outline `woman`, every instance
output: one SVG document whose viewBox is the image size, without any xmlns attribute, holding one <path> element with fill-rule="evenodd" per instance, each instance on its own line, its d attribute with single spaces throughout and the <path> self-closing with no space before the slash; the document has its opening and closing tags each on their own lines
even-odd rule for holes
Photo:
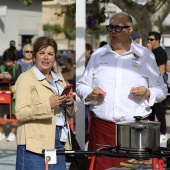
<svg viewBox="0 0 170 170">
<path fill-rule="evenodd" d="M 43 149 L 56 149 L 58 150 L 71 149 L 71 141 L 68 128 L 68 124 L 69 118 L 73 117 L 76 113 L 77 109 L 76 105 L 72 98 L 68 95 L 59 96 L 63 90 L 66 85 L 63 78 L 59 73 L 55 74 L 52 70 L 53 65 L 55 61 L 57 54 L 57 46 L 56 42 L 52 39 L 47 37 L 40 37 L 33 43 L 33 58 L 35 61 L 35 65 L 30 69 L 22 74 L 19 78 L 16 83 L 16 116 L 18 120 L 17 135 L 17 155 L 16 170 L 40 170 L 44 169 L 45 165 L 45 160 L 43 155 L 41 154 Z M 64 170 L 66 169 L 65 156 L 61 155 L 57 157 L 57 164 L 52 164 L 49 166 L 49 170 L 55 169 Z"/>
<path fill-rule="evenodd" d="M 23 47 L 22 52 L 23 50 L 23 58 L 22 58 L 18 60 L 17 59 L 17 64 L 20 64 L 21 66 L 22 72 L 24 72 L 31 68 L 33 65 L 33 49 L 32 44 L 25 44 Z"/>
</svg>

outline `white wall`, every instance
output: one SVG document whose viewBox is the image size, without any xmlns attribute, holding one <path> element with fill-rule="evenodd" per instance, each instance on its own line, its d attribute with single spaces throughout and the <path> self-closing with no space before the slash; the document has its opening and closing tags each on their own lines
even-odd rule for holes
<svg viewBox="0 0 170 170">
<path fill-rule="evenodd" d="M 21 35 L 34 35 L 34 39 L 38 36 L 43 35 L 42 26 L 42 9 L 41 0 L 39 0 L 33 1 L 33 4 L 28 7 L 24 5 L 18 0 L 6 0 L 2 2 L 1 2 L 0 6 L 2 5 L 3 7 L 6 6 L 6 11 L 0 17 L 0 42 L 1 46 L 0 51 L 0 55 L 2 55 L 3 51 L 9 47 L 9 41 L 11 40 L 15 40 L 17 49 L 21 49 Z"/>
</svg>

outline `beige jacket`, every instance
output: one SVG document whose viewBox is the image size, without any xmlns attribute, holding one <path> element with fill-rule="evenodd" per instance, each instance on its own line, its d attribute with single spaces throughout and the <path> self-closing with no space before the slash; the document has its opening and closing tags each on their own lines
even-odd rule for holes
<svg viewBox="0 0 170 170">
<path fill-rule="evenodd" d="M 16 118 L 18 119 L 17 132 L 17 145 L 26 145 L 26 149 L 33 152 L 38 153 L 42 153 L 42 149 L 54 149 L 55 145 L 55 140 L 56 118 L 56 114 L 58 110 L 57 108 L 52 110 L 50 106 L 49 97 L 55 92 L 46 80 L 39 81 L 34 72 L 33 68 L 26 72 L 22 73 L 18 79 L 16 83 Z M 74 109 L 67 109 L 66 119 L 68 127 L 68 122 L 70 118 L 74 116 L 77 110 L 76 104 L 74 103 Z M 69 132 L 69 136 L 67 141 L 65 145 L 65 149 L 72 149 L 71 145 L 70 130 Z M 65 81 L 58 81 L 62 87 L 66 87 Z"/>
</svg>

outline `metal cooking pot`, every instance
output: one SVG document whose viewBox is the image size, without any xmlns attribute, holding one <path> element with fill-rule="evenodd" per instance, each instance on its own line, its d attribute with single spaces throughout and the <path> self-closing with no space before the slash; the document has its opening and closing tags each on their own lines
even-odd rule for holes
<svg viewBox="0 0 170 170">
<path fill-rule="evenodd" d="M 135 121 L 131 121 L 121 122 L 116 123 L 117 127 L 117 144 L 118 148 L 124 150 L 143 151 L 150 148 L 153 149 L 158 149 L 158 148 L 160 145 L 160 122 L 150 121 L 145 121 L 140 119 L 143 117 L 139 116 L 135 116 Z"/>
</svg>

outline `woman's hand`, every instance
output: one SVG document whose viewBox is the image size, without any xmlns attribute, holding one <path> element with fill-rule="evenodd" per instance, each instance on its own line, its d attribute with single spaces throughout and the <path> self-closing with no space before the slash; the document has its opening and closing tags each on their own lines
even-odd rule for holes
<svg viewBox="0 0 170 170">
<path fill-rule="evenodd" d="M 69 106 L 73 106 L 74 104 L 74 99 L 69 95 L 67 95 L 66 98 L 66 105 Z"/>
<path fill-rule="evenodd" d="M 55 108 L 59 106 L 64 103 L 65 103 L 67 96 L 65 95 L 59 96 L 56 94 L 52 94 L 54 95 L 50 96 L 49 101 L 50 99 L 50 104 L 51 108 Z"/>
</svg>

